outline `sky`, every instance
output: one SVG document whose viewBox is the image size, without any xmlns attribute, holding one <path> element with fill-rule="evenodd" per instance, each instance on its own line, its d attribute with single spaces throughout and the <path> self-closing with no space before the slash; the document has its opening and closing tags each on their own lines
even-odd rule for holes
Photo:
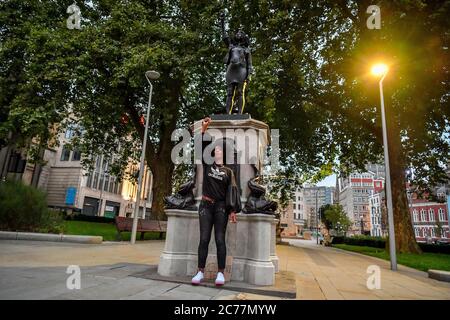
<svg viewBox="0 0 450 320">
<path fill-rule="evenodd" d="M 328 177 L 321 181 L 316 185 L 320 186 L 324 186 L 335 187 L 336 185 L 336 175 L 334 174 L 329 176 Z"/>
</svg>

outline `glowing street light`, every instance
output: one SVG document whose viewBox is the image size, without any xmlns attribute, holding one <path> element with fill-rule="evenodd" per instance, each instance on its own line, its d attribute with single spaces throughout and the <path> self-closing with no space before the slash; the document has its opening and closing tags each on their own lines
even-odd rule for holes
<svg viewBox="0 0 450 320">
<path fill-rule="evenodd" d="M 397 263 L 396 254 L 395 237 L 394 222 L 393 211 L 392 194 L 390 172 L 389 157 L 387 135 L 385 112 L 383 90 L 383 81 L 387 74 L 389 69 L 387 65 L 382 63 L 379 63 L 372 66 L 371 71 L 372 74 L 377 77 L 381 77 L 379 82 L 380 96 L 381 108 L 382 124 L 383 140 L 384 154 L 386 177 L 386 194 L 388 215 L 389 231 L 389 246 L 390 254 L 391 270 L 397 270 Z"/>
<path fill-rule="evenodd" d="M 371 72 L 374 76 L 381 77 L 386 75 L 389 69 L 387 65 L 382 63 L 379 63 L 372 66 Z"/>
</svg>

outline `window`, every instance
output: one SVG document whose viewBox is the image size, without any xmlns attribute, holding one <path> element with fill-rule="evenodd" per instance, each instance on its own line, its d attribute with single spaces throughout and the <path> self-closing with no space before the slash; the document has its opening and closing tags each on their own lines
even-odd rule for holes
<svg viewBox="0 0 450 320">
<path fill-rule="evenodd" d="M 70 157 L 70 150 L 64 145 L 61 153 L 61 157 L 60 160 L 63 161 L 69 161 Z"/>
<path fill-rule="evenodd" d="M 87 178 L 86 187 L 91 188 L 92 184 L 92 174 L 90 171 L 87 176 Z"/>
<path fill-rule="evenodd" d="M 414 209 L 413 212 L 413 221 L 416 222 L 418 221 L 418 213 L 416 209 Z"/>
<path fill-rule="evenodd" d="M 80 161 L 81 157 L 81 152 L 77 149 L 75 149 L 72 154 L 72 161 Z"/>
<path fill-rule="evenodd" d="M 103 190 L 106 191 L 108 191 L 109 181 L 109 176 L 107 173 L 105 176 L 105 181 L 103 186 Z"/>
<path fill-rule="evenodd" d="M 108 191 L 111 193 L 115 192 L 114 191 L 115 178 L 111 177 L 110 176 L 109 189 Z"/>
<path fill-rule="evenodd" d="M 441 208 L 440 207 L 438 211 L 439 217 L 439 221 L 443 221 L 447 220 L 445 218 L 444 210 Z"/>
<path fill-rule="evenodd" d="M 73 128 L 71 127 L 70 127 L 66 130 L 65 134 L 65 138 L 67 139 L 71 139 L 74 135 L 74 133 L 75 133 Z"/>
<path fill-rule="evenodd" d="M 429 221 L 435 221 L 434 212 L 434 210 L 430 208 L 428 211 L 429 219 Z"/>
<path fill-rule="evenodd" d="M 100 173 L 96 172 L 94 174 L 94 179 L 92 187 L 93 189 L 97 189 L 99 174 Z"/>
<path fill-rule="evenodd" d="M 101 190 L 104 188 L 104 175 L 103 172 L 100 176 L 99 184 L 98 189 Z"/>
<path fill-rule="evenodd" d="M 421 209 L 421 221 L 424 222 L 426 221 L 426 213 L 424 209 Z"/>
<path fill-rule="evenodd" d="M 420 235 L 418 228 L 414 228 L 415 233 L 415 237 L 419 237 Z"/>
<path fill-rule="evenodd" d="M 434 228 L 430 228 L 430 231 L 431 237 L 435 237 L 435 232 Z"/>
</svg>

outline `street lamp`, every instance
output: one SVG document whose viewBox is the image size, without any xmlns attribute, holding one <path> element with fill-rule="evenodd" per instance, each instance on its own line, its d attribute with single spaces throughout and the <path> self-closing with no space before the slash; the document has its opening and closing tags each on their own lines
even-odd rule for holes
<svg viewBox="0 0 450 320">
<path fill-rule="evenodd" d="M 142 181 L 144 168 L 146 148 L 148 132 L 149 116 L 150 111 L 153 86 L 150 80 L 155 80 L 159 78 L 160 74 L 156 71 L 147 71 L 145 74 L 147 80 L 150 86 L 149 100 L 148 105 L 145 126 L 143 143 L 140 162 L 140 167 L 138 179 L 138 188 L 136 198 L 136 205 L 135 203 L 133 222 L 131 240 L 131 244 L 135 244 L 136 238 L 138 220 L 138 216 L 140 203 L 140 198 L 142 191 Z M 145 211 L 145 204 L 144 209 Z"/>
<path fill-rule="evenodd" d="M 363 215 L 360 215 L 360 221 L 361 231 L 361 235 L 365 234 L 364 233 L 364 226 Z"/>
<path fill-rule="evenodd" d="M 389 156 L 387 136 L 386 122 L 384 101 L 383 90 L 383 81 L 388 73 L 389 69 L 387 65 L 382 63 L 378 63 L 373 66 L 371 70 L 372 74 L 377 77 L 381 77 L 379 82 L 380 98 L 381 107 L 382 125 L 383 140 L 384 154 L 386 177 L 386 195 L 388 210 L 389 236 L 389 246 L 390 254 L 391 270 L 395 271 L 397 268 L 396 250 L 395 241 L 394 220 L 393 213 L 392 194 L 390 173 Z"/>
<path fill-rule="evenodd" d="M 319 189 L 316 189 L 315 198 L 315 205 L 316 223 L 316 244 L 319 244 L 319 228 L 318 211 L 318 193 Z"/>
</svg>

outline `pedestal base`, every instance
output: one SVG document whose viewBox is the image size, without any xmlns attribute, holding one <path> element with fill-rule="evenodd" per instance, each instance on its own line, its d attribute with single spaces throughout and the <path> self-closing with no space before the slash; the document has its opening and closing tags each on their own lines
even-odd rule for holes
<svg viewBox="0 0 450 320">
<path fill-rule="evenodd" d="M 227 227 L 226 241 L 227 247 L 227 255 L 234 256 L 231 271 L 231 280 L 244 282 L 256 285 L 273 285 L 275 280 L 275 274 L 278 270 L 278 259 L 275 253 L 275 244 L 274 229 L 277 222 L 273 216 L 260 214 L 237 214 L 237 224 L 229 223 Z M 194 275 L 197 271 L 197 254 L 199 239 L 199 233 L 198 212 L 167 209 L 166 213 L 168 217 L 167 233 L 164 251 L 161 255 L 157 273 L 164 276 L 187 276 Z M 208 249 L 210 255 L 216 255 L 214 232 Z"/>
</svg>

